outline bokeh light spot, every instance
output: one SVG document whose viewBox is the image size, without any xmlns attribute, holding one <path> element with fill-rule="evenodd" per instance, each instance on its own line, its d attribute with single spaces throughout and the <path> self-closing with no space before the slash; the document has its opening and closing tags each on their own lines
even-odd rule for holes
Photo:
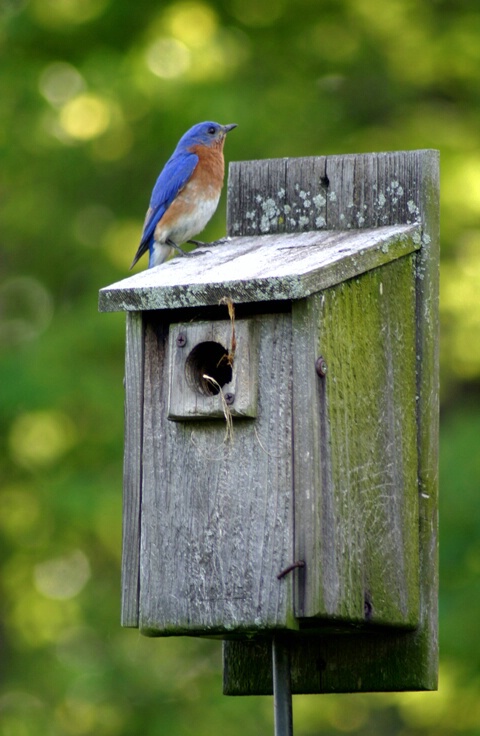
<svg viewBox="0 0 480 736">
<path fill-rule="evenodd" d="M 79 618 L 79 607 L 74 599 L 60 601 L 47 598 L 41 595 L 31 587 L 21 593 L 8 613 L 8 624 L 15 633 L 18 641 L 32 648 L 37 648 L 57 641 L 60 634 L 67 626 L 72 626 Z"/>
<path fill-rule="evenodd" d="M 205 4 L 198 2 L 181 2 L 173 5 L 161 14 L 150 28 L 153 38 L 144 52 L 145 62 L 152 73 L 163 79 L 175 79 L 184 75 L 191 81 L 203 81 L 223 78 L 237 68 L 248 56 L 250 49 L 249 40 L 245 34 L 236 29 L 222 27 L 214 10 Z"/>
<path fill-rule="evenodd" d="M 89 561 L 85 554 L 80 550 L 75 550 L 71 555 L 53 559 L 37 564 L 34 569 L 34 580 L 36 589 L 47 598 L 55 600 L 66 600 L 74 597 L 79 594 L 89 580 L 91 573 Z"/>
<path fill-rule="evenodd" d="M 19 465 L 31 468 L 38 467 L 44 467 L 54 463 L 58 459 L 75 444 L 77 437 L 75 426 L 68 416 L 60 412 L 54 411 L 36 411 L 22 414 L 18 416 L 11 427 L 9 439 L 10 450 L 13 458 Z"/>
<path fill-rule="evenodd" d="M 210 7 L 202 3 L 196 2 L 181 2 L 173 5 L 167 9 L 164 15 L 164 25 L 166 29 L 173 36 L 188 46 L 193 47 L 202 47 L 207 45 L 214 36 L 218 28 L 218 19 L 214 10 Z"/>
<path fill-rule="evenodd" d="M 190 51 L 183 43 L 173 38 L 160 38 L 156 40 L 147 48 L 145 56 L 147 65 L 151 72 L 157 76 L 162 78 L 169 79 L 180 76 L 186 72 L 190 65 Z"/>
<path fill-rule="evenodd" d="M 48 102 L 54 106 L 61 106 L 85 90 L 85 81 L 82 76 L 73 65 L 61 61 L 52 63 L 45 67 L 39 78 L 39 90 Z"/>
<path fill-rule="evenodd" d="M 18 277 L 7 280 L 0 288 L 0 344 L 7 345 L 16 345 L 36 338 L 49 326 L 53 313 L 53 300 L 46 288 L 37 280 L 29 277 Z"/>
<path fill-rule="evenodd" d="M 106 100 L 96 95 L 90 94 L 81 94 L 69 101 L 62 109 L 60 113 L 60 123 L 65 132 L 73 138 L 82 141 L 87 141 L 96 138 L 105 132 L 110 124 L 111 120 L 111 112 L 109 104 Z"/>
</svg>

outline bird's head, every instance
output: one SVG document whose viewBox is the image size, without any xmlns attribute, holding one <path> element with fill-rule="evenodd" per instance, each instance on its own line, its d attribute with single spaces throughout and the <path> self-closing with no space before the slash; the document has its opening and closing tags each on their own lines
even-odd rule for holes
<svg viewBox="0 0 480 736">
<path fill-rule="evenodd" d="M 212 147 L 223 146 L 224 141 L 226 134 L 238 125 L 234 124 L 221 125 L 218 123 L 210 121 L 205 121 L 195 125 L 186 132 L 179 141 L 178 148 L 187 149 L 198 145 Z"/>
</svg>

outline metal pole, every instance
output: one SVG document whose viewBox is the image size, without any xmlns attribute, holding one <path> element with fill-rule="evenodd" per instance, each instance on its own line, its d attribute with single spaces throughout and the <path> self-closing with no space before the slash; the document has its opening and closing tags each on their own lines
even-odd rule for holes
<svg viewBox="0 0 480 736">
<path fill-rule="evenodd" d="M 273 685 L 274 703 L 274 712 L 275 736 L 293 736 L 292 696 L 291 691 L 290 658 L 290 652 L 287 640 L 274 636 L 272 642 Z"/>
</svg>

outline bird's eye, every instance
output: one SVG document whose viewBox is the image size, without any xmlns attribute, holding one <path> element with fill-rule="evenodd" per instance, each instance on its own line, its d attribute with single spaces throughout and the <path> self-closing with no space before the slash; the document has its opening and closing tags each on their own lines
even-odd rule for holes
<svg viewBox="0 0 480 736">
<path fill-rule="evenodd" d="M 208 129 L 208 134 L 211 135 L 215 135 L 216 131 L 216 128 L 214 126 L 210 126 Z"/>
</svg>

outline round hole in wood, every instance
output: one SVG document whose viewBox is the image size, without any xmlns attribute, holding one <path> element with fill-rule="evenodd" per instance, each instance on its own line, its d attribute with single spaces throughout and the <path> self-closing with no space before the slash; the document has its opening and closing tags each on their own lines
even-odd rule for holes
<svg viewBox="0 0 480 736">
<path fill-rule="evenodd" d="M 212 396 L 218 394 L 221 388 L 232 380 L 232 368 L 228 361 L 228 350 L 218 342 L 210 341 L 200 343 L 194 347 L 186 359 L 185 368 L 185 372 L 187 383 L 195 392 L 205 396 Z"/>
</svg>

